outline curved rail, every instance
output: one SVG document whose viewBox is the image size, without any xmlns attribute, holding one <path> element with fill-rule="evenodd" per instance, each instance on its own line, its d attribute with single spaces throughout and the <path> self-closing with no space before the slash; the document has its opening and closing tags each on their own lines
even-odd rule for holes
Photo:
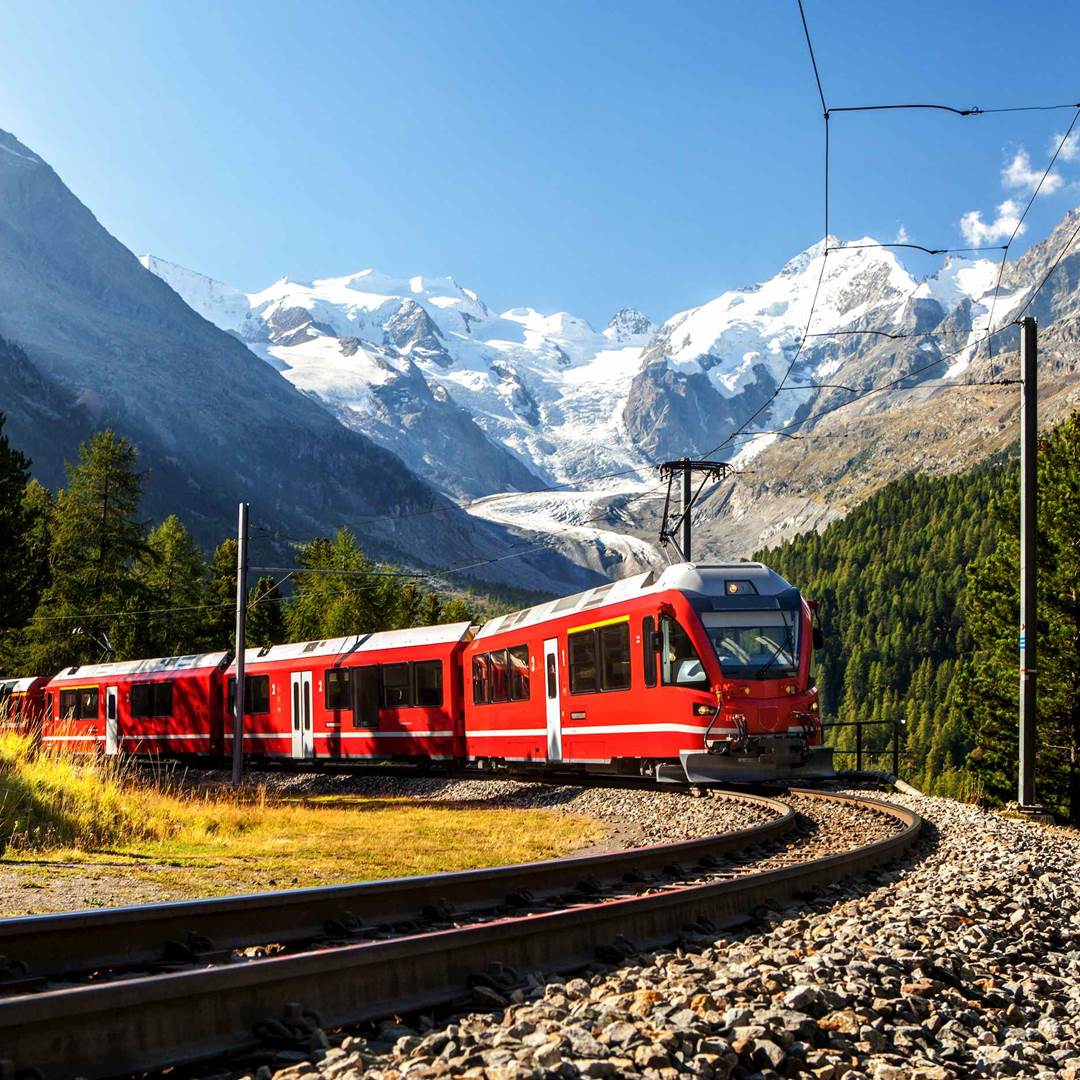
<svg viewBox="0 0 1080 1080">
<path fill-rule="evenodd" d="M 916 842 L 922 820 L 911 811 L 877 800 L 798 789 L 800 796 L 859 804 L 897 820 L 900 828 L 892 835 L 841 853 L 731 879 L 673 887 L 641 895 L 377 941 L 349 944 L 230 965 L 41 992 L 0 1000 L 0 1045 L 18 1068 L 35 1068 L 45 1080 L 67 1076 L 104 1077 L 207 1057 L 255 1044 L 252 1033 L 258 1025 L 301 1010 L 315 1010 L 325 1026 L 342 1026 L 401 1012 L 448 1004 L 460 996 L 468 981 L 495 963 L 528 970 L 564 971 L 593 963 L 598 946 L 626 937 L 640 947 L 668 942 L 688 926 L 714 923 L 892 861 Z M 753 828 L 727 835 L 734 838 L 754 832 Z M 700 841 L 660 847 L 685 848 Z M 558 864 L 528 864 L 535 869 Z M 444 879 L 470 875 L 436 875 Z"/>
<path fill-rule="evenodd" d="M 797 816 L 788 804 L 766 797 L 740 793 L 724 797 L 773 812 L 774 818 L 756 825 L 707 837 L 595 854 L 473 870 L 197 900 L 120 907 L 0 920 L 0 955 L 25 967 L 30 978 L 69 980 L 83 974 L 118 967 L 131 968 L 181 958 L 186 944 L 195 937 L 211 942 L 214 951 L 328 938 L 328 924 L 356 932 L 358 922 L 370 929 L 389 922 L 430 921 L 430 910 L 459 910 L 504 903 L 509 895 L 528 893 L 540 899 L 574 890 L 579 883 L 617 881 L 629 875 L 654 873 L 682 863 L 689 867 L 704 860 L 777 840 L 793 830 Z"/>
</svg>

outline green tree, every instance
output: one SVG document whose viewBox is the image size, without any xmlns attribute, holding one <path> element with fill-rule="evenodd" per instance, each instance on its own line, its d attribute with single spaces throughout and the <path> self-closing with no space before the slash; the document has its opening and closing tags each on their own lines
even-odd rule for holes
<svg viewBox="0 0 1080 1080">
<path fill-rule="evenodd" d="M 205 602 L 207 606 L 202 621 L 202 647 L 207 651 L 232 650 L 235 641 L 237 540 L 230 538 L 218 545 L 211 557 Z M 282 593 L 272 578 L 262 577 L 250 586 L 245 631 L 246 647 L 265 647 L 286 641 Z"/>
<path fill-rule="evenodd" d="M 138 519 L 141 485 L 134 446 L 109 430 L 98 433 L 80 447 L 78 464 L 68 466 L 67 488 L 59 493 L 52 517 L 49 554 L 51 581 L 42 594 L 26 634 L 28 658 L 35 670 L 48 674 L 60 667 L 125 654 L 125 639 L 130 639 L 141 590 L 135 567 L 147 551 L 144 525 Z"/>
<path fill-rule="evenodd" d="M 321 639 L 394 628 L 398 625 L 403 607 L 411 608 L 414 599 L 399 591 L 400 580 L 377 575 L 380 569 L 367 558 L 350 530 L 341 528 L 333 539 L 318 538 L 299 548 L 296 555 L 296 565 L 312 572 L 295 575 L 296 589 L 286 614 L 286 629 L 289 640 Z"/>
<path fill-rule="evenodd" d="M 0 659 L 6 666 L 14 661 L 15 637 L 35 606 L 37 599 L 27 581 L 28 562 L 27 513 L 25 498 L 29 476 L 30 460 L 12 446 L 3 430 L 7 418 L 0 412 Z"/>
<path fill-rule="evenodd" d="M 175 515 L 171 515 L 149 533 L 146 555 L 135 568 L 149 613 L 144 620 L 139 620 L 142 651 L 148 656 L 168 656 L 192 653 L 201 647 L 206 613 L 204 605 L 207 601 L 206 564 L 201 552 L 182 522 Z"/>
<path fill-rule="evenodd" d="M 1080 750 L 1080 467 L 1080 413 L 1075 413 L 1040 443 L 1038 455 L 1038 613 L 1037 790 L 1040 800 L 1058 812 L 1080 820 L 1080 777 L 1077 773 L 1077 755 Z M 1016 469 L 1010 471 L 1001 494 L 991 506 L 1002 538 L 998 547 L 973 573 L 964 608 L 976 650 L 963 687 L 968 713 L 968 730 L 974 742 L 970 760 L 985 791 L 999 800 L 1015 796 L 1017 770 L 1019 569 L 1019 477 Z"/>
</svg>

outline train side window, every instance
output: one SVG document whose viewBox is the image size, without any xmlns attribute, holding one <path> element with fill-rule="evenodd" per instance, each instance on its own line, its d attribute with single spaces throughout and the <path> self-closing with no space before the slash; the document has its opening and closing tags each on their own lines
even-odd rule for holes
<svg viewBox="0 0 1080 1080">
<path fill-rule="evenodd" d="M 117 715 L 116 694 L 106 696 L 106 715 L 108 720 L 115 720 Z"/>
<path fill-rule="evenodd" d="M 490 652 L 491 686 L 491 702 L 496 703 L 504 702 L 508 700 L 507 688 L 507 653 L 505 649 Z"/>
<path fill-rule="evenodd" d="M 570 690 L 572 694 L 591 693 L 598 691 L 598 674 L 595 631 L 591 630 L 568 633 L 568 658 L 570 674 Z"/>
<path fill-rule="evenodd" d="M 98 688 L 81 688 L 83 689 L 63 690 L 60 695 L 60 710 L 63 718 L 81 720 L 98 718 Z"/>
<path fill-rule="evenodd" d="M 133 718 L 147 718 L 170 717 L 173 709 L 172 690 L 172 683 L 167 681 L 154 683 L 139 683 L 132 686 L 130 696 L 130 710 Z"/>
<path fill-rule="evenodd" d="M 508 649 L 509 698 L 513 701 L 529 700 L 530 695 L 530 684 L 529 651 L 527 646 L 516 646 Z"/>
<path fill-rule="evenodd" d="M 351 678 L 351 670 L 347 668 L 336 668 L 325 671 L 325 706 L 327 710 L 335 711 L 344 710 L 352 711 Z"/>
<path fill-rule="evenodd" d="M 406 663 L 384 664 L 381 669 L 382 683 L 382 707 L 390 709 L 410 707 L 413 703 L 410 670 L 410 665 Z"/>
<path fill-rule="evenodd" d="M 482 704 L 489 702 L 489 679 L 488 658 L 487 654 L 480 654 L 473 657 L 472 666 L 473 698 L 474 704 Z"/>
<path fill-rule="evenodd" d="M 690 638 L 678 622 L 669 618 L 663 618 L 662 623 L 663 636 L 662 643 L 662 682 L 666 685 L 700 686 L 707 683 L 707 676 L 699 656 Z"/>
<path fill-rule="evenodd" d="M 644 680 L 646 687 L 654 687 L 657 681 L 656 658 L 656 651 L 654 646 L 655 626 L 655 617 L 650 615 L 644 618 L 642 624 L 642 641 Z"/>
<path fill-rule="evenodd" d="M 245 715 L 265 714 L 270 712 L 269 675 L 245 675 L 245 694 L 244 711 Z M 235 713 L 235 697 L 236 681 L 235 676 L 230 676 L 228 686 L 228 711 L 231 716 Z"/>
<path fill-rule="evenodd" d="M 414 701 L 417 706 L 429 708 L 438 708 L 442 706 L 443 696 L 442 660 L 431 660 L 429 661 L 419 661 L 414 663 L 415 687 Z"/>
<path fill-rule="evenodd" d="M 63 719 L 72 719 L 76 718 L 77 708 L 77 693 L 73 690 L 61 690 L 59 697 L 59 710 L 60 714 Z"/>
<path fill-rule="evenodd" d="M 547 656 L 546 668 L 547 694 L 548 699 L 554 699 L 557 695 L 557 683 L 556 656 L 552 653 Z"/>
<path fill-rule="evenodd" d="M 606 691 L 623 690 L 630 688 L 630 645 L 629 622 L 623 622 L 598 628 L 597 632 L 601 665 L 601 688 Z"/>
</svg>

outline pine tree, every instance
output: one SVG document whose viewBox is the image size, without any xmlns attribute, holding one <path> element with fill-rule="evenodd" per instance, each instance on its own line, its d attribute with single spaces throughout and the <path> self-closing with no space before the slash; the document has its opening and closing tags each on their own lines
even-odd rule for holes
<svg viewBox="0 0 1080 1080">
<path fill-rule="evenodd" d="M 211 557 L 205 600 L 206 608 L 202 620 L 201 647 L 206 651 L 234 650 L 235 641 L 237 541 L 231 537 L 218 545 Z M 286 641 L 282 593 L 272 578 L 262 577 L 249 587 L 249 596 L 245 627 L 246 647 L 266 647 Z"/>
<path fill-rule="evenodd" d="M 398 592 L 400 580 L 376 575 L 378 569 L 364 554 L 352 532 L 343 527 L 332 540 L 318 538 L 299 548 L 296 558 L 297 565 L 313 572 L 296 575 L 297 588 L 286 614 L 286 630 L 290 640 L 322 639 L 397 627 L 403 598 Z"/>
<path fill-rule="evenodd" d="M 39 601 L 26 634 L 28 657 L 35 671 L 51 673 L 60 667 L 123 655 L 125 638 L 130 638 L 141 590 L 134 568 L 146 551 L 145 529 L 138 519 L 141 484 L 134 447 L 125 439 L 108 430 L 97 434 L 80 447 L 78 464 L 68 466 L 68 487 L 59 493 L 52 517 L 49 556 L 51 580 Z"/>
<path fill-rule="evenodd" d="M 0 661 L 5 669 L 17 662 L 18 633 L 35 608 L 42 584 L 39 568 L 34 561 L 34 507 L 28 496 L 30 461 L 24 454 L 13 448 L 3 431 L 6 419 L 0 412 Z M 39 483 L 37 489 L 44 490 Z"/>
<path fill-rule="evenodd" d="M 1076 413 L 1040 443 L 1038 454 L 1038 605 L 1037 790 L 1039 799 L 1056 811 L 1080 820 L 1080 777 L 1077 773 L 1077 756 L 1080 751 L 1080 468 L 1080 413 Z M 1016 787 L 1018 743 L 1018 657 L 1016 641 L 1019 610 L 1019 472 L 1013 469 L 992 509 L 1003 536 L 999 548 L 975 571 L 967 595 L 967 617 L 977 650 L 964 686 L 970 735 L 976 740 L 971 760 L 986 791 L 1000 800 L 1012 797 Z"/>
<path fill-rule="evenodd" d="M 19 580 L 14 583 L 10 605 L 6 610 L 8 626 L 0 631 L 0 671 L 25 673 L 35 670 L 32 661 L 28 654 L 26 621 L 30 618 L 50 580 L 49 554 L 52 516 L 55 507 L 50 492 L 33 477 L 25 486 L 22 497 L 23 523 L 23 546 L 21 554 L 17 551 L 13 558 L 21 567 Z"/>
<path fill-rule="evenodd" d="M 207 601 L 206 565 L 202 554 L 183 524 L 175 515 L 171 515 L 149 533 L 146 556 L 136 570 L 150 614 L 139 623 L 142 629 L 141 651 L 147 656 L 167 656 L 188 654 L 200 650 L 206 614 L 204 606 Z"/>
</svg>

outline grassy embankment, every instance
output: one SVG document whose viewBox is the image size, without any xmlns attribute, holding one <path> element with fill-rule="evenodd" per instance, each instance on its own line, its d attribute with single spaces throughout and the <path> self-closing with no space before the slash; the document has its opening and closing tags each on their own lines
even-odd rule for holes
<svg viewBox="0 0 1080 1080">
<path fill-rule="evenodd" d="M 82 760 L 56 753 L 33 754 L 27 739 L 0 733 L 0 874 L 21 881 L 24 890 L 0 889 L 0 915 L 36 909 L 24 889 L 54 889 L 56 874 L 78 880 L 73 890 L 87 892 L 87 883 L 99 875 L 139 883 L 145 896 L 195 896 L 332 883 L 478 867 L 554 857 L 602 837 L 603 827 L 592 821 L 544 811 L 523 811 L 352 796 L 307 800 L 271 800 L 262 789 L 242 794 L 184 788 L 167 774 L 151 779 L 112 758 Z M 70 907 L 95 902 L 91 886 L 89 901 L 74 897 Z"/>
</svg>

